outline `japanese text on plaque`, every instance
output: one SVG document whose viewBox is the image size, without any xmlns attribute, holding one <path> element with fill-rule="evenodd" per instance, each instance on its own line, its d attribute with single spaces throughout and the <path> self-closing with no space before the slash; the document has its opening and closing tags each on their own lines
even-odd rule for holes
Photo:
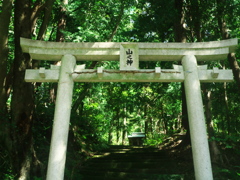
<svg viewBox="0 0 240 180">
<path fill-rule="evenodd" d="M 132 52 L 129 48 L 127 52 L 126 50 L 127 60 L 127 65 L 130 65 L 131 66 L 133 62 L 133 57 L 132 59 L 133 52 L 133 50 Z"/>
</svg>

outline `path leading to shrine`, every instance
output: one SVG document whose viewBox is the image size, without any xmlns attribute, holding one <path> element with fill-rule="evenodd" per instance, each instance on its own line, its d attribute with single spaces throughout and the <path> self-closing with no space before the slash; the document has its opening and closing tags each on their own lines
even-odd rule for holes
<svg viewBox="0 0 240 180">
<path fill-rule="evenodd" d="M 182 157 L 178 156 L 173 156 L 173 154 L 166 150 L 159 150 L 159 148 L 140 147 L 134 146 L 111 146 L 108 150 L 96 154 L 90 159 L 85 162 L 81 168 L 80 171 L 82 175 L 82 179 L 87 180 L 99 180 L 103 179 L 108 180 L 140 180 L 138 179 L 145 180 L 181 180 L 194 179 L 194 169 L 190 151 L 189 154 L 189 159 L 186 159 L 186 156 Z"/>
</svg>

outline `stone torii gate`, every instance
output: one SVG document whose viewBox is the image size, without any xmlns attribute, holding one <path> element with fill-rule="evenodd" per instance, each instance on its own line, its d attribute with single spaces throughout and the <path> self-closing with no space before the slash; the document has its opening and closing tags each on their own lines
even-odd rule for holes
<svg viewBox="0 0 240 180">
<path fill-rule="evenodd" d="M 207 61 L 222 60 L 227 58 L 227 54 L 234 51 L 238 43 L 238 39 L 233 39 L 221 41 L 189 43 L 106 43 L 102 42 L 90 43 L 63 43 L 39 41 L 21 38 L 21 43 L 22 51 L 30 54 L 31 58 L 38 60 L 61 61 L 61 66 L 53 66 L 49 69 L 41 68 L 37 70 L 30 69 L 26 70 L 25 78 L 26 82 L 58 82 L 58 86 L 53 128 L 49 158 L 47 174 L 47 180 L 63 180 L 65 167 L 67 144 L 73 90 L 74 82 L 184 82 L 187 104 L 191 138 L 195 175 L 196 180 L 212 180 L 213 178 L 205 121 L 201 92 L 200 86 L 200 82 L 228 82 L 233 80 L 232 70 L 221 70 L 214 68 L 211 70 L 207 69 L 207 65 L 198 66 L 196 61 Z M 85 69 L 85 65 L 76 65 L 76 61 L 120 61 L 120 70 L 109 70 L 99 67 L 96 69 Z M 139 69 L 139 61 L 182 61 L 182 66 L 174 65 L 173 69 L 162 69 L 159 66 L 154 69 Z"/>
</svg>

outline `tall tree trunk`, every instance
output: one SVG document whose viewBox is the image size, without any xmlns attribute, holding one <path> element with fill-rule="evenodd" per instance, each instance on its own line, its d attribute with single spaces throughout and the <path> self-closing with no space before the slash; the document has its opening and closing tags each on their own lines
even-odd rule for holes
<svg viewBox="0 0 240 180">
<path fill-rule="evenodd" d="M 40 0 L 37 0 L 34 5 L 33 9 L 32 10 L 31 16 L 32 28 L 32 35 L 37 37 L 37 40 L 43 40 L 45 36 L 44 36 L 47 29 L 47 27 L 49 23 L 51 15 L 53 4 L 55 0 L 48 0 L 43 4 L 44 3 Z M 44 8 L 45 12 L 44 10 L 44 16 L 43 21 L 41 25 L 39 30 L 38 35 L 36 33 L 36 23 L 39 16 L 39 14 Z M 34 69 L 39 67 L 40 60 L 33 60 L 33 65 L 32 65 Z"/>
<path fill-rule="evenodd" d="M 62 5 L 60 11 L 60 15 L 58 25 L 56 39 L 57 42 L 64 42 L 64 35 L 63 31 L 65 30 L 66 24 L 66 7 L 68 4 L 68 0 L 62 0 Z"/>
<path fill-rule="evenodd" d="M 225 82 L 223 83 L 224 93 L 224 99 L 226 110 L 226 114 L 227 128 L 227 132 L 229 136 L 231 132 L 231 116 L 229 110 L 228 96 L 227 91 L 227 83 Z M 223 69 L 225 69 L 225 64 L 223 64 Z"/>
<path fill-rule="evenodd" d="M 125 139 L 127 136 L 127 107 L 126 103 L 124 103 L 123 112 L 123 116 L 122 131 L 122 145 L 126 144 L 125 143 Z"/>
<path fill-rule="evenodd" d="M 185 15 L 183 7 L 184 1 L 182 0 L 175 0 L 175 5 L 176 13 L 175 18 L 174 29 L 175 41 L 185 43 L 187 38 L 186 39 L 186 34 L 184 26 Z M 190 136 L 188 118 L 187 109 L 185 92 L 184 83 L 181 84 L 182 94 L 182 127 L 187 130 L 187 131 L 186 135 L 181 144 L 180 147 L 186 146 L 186 145 L 190 144 Z"/>
<path fill-rule="evenodd" d="M 68 4 L 68 0 L 62 0 L 62 4 L 60 8 L 59 19 L 57 27 L 56 38 L 56 42 L 64 42 L 65 40 L 64 34 L 63 32 L 66 26 L 66 7 Z M 49 94 L 50 92 L 51 102 L 55 103 L 57 92 L 57 90 L 58 84 L 52 84 L 52 89 L 51 87 Z M 59 61 L 54 62 L 55 65 L 61 65 L 61 62 Z M 46 16 L 50 17 L 50 12 L 46 11 Z M 48 22 L 44 22 L 43 27 L 44 29 L 44 25 L 46 27 Z M 53 2 L 47 2 L 51 4 L 48 5 L 52 5 Z M 40 35 L 39 38 L 41 38 Z M 54 0 L 49 0 L 52 1 Z M 44 32 L 39 32 L 42 33 Z"/>
<path fill-rule="evenodd" d="M 32 9 L 31 10 L 31 32 L 33 36 L 36 36 L 36 23 L 40 13 L 44 7 L 45 5 L 42 0 L 36 0 L 34 4 Z"/>
<path fill-rule="evenodd" d="M 23 54 L 21 50 L 20 43 L 20 37 L 31 38 L 30 1 L 28 0 L 15 0 L 15 9 L 14 13 L 15 15 L 14 19 L 15 45 L 15 54 L 13 74 L 13 94 L 11 103 L 12 129 L 11 128 L 13 146 L 12 153 L 12 162 L 14 169 L 14 173 L 18 174 L 18 178 L 22 180 L 29 179 L 30 177 L 30 170 L 33 159 L 33 152 L 32 129 L 33 113 L 34 109 L 33 94 L 33 84 L 24 82 L 24 76 L 26 68 L 31 68 L 31 60 L 28 54 Z"/>
<path fill-rule="evenodd" d="M 201 25 L 201 13 L 199 9 L 199 0 L 190 0 L 190 7 L 189 12 L 190 10 L 190 16 L 192 21 L 193 29 L 193 40 L 195 35 L 196 36 L 197 42 L 202 42 Z"/>
<path fill-rule="evenodd" d="M 11 137 L 13 146 L 11 150 L 12 154 L 12 163 L 14 172 L 20 180 L 30 179 L 30 172 L 42 172 L 42 167 L 40 162 L 38 161 L 33 145 L 32 129 L 34 108 L 34 89 L 33 84 L 25 82 L 24 77 L 26 69 L 32 68 L 32 61 L 29 54 L 24 54 L 21 49 L 20 42 L 20 37 L 31 38 L 31 34 L 33 33 L 35 25 L 41 10 L 42 10 L 43 4 L 41 0 L 36 1 L 31 9 L 32 1 L 28 0 L 15 0 L 14 18 L 14 22 L 15 50 L 14 56 L 15 56 L 13 67 L 13 83 L 12 88 L 13 90 L 11 104 Z"/>
<path fill-rule="evenodd" d="M 51 18 L 52 8 L 55 1 L 56 0 L 47 0 L 44 7 L 44 16 L 43 21 L 40 27 L 37 39 L 39 40 L 43 40 L 45 38 L 45 34 L 50 20 Z"/>
<path fill-rule="evenodd" d="M 12 77 L 11 70 L 9 74 L 7 68 L 8 60 L 8 36 L 10 20 L 12 12 L 12 5 L 13 1 L 11 0 L 3 0 L 2 5 L 2 11 L 0 14 L 0 154 L 6 154 L 8 158 L 12 155 L 8 153 L 11 152 L 11 149 L 12 146 L 10 130 L 11 125 L 9 119 L 10 119 L 9 114 L 6 103 L 10 93 L 11 81 L 10 81 Z M 10 159 L 6 158 L 5 158 L 7 163 L 4 164 L 6 164 L 6 168 L 9 168 L 10 163 L 11 165 Z M 3 164 L 2 165 L 2 170 L 5 168 Z"/>
<path fill-rule="evenodd" d="M 125 140 L 127 136 L 127 121 L 126 112 L 126 108 L 125 106 L 124 111 L 123 123 L 122 130 L 122 145 L 126 144 L 125 143 Z"/>
<path fill-rule="evenodd" d="M 118 117 L 116 127 L 116 131 L 117 131 L 116 136 L 117 140 L 116 138 L 117 145 L 119 143 L 121 131 L 120 124 L 120 117 Z"/>
<path fill-rule="evenodd" d="M 181 87 L 182 91 L 182 127 L 185 131 L 186 129 L 186 134 L 181 143 L 180 144 L 179 148 L 184 147 L 185 147 L 191 144 L 190 135 L 189 121 L 188 117 L 187 106 L 186 101 L 186 97 L 185 90 L 183 82 Z"/>
<path fill-rule="evenodd" d="M 112 139 L 113 135 L 112 137 L 113 128 L 113 124 L 111 119 L 109 123 L 108 136 L 108 144 L 111 145 L 112 143 Z"/>
<path fill-rule="evenodd" d="M 149 136 L 149 126 L 148 121 L 147 108 L 148 105 L 144 105 L 144 116 L 145 120 L 144 121 L 144 126 L 146 127 L 144 127 L 146 138 L 150 137 Z"/>
<path fill-rule="evenodd" d="M 205 83 L 203 86 L 203 91 L 205 99 L 204 101 L 205 109 L 205 113 L 207 124 L 208 133 L 210 138 L 214 137 L 215 136 L 214 127 L 213 129 L 212 115 L 211 108 L 212 110 L 211 95 L 211 90 L 207 90 L 209 89 L 205 86 L 207 85 Z M 209 143 L 211 155 L 211 161 L 217 163 L 222 162 L 221 153 L 221 152 L 215 139 L 212 139 Z"/>
<path fill-rule="evenodd" d="M 9 84 L 7 84 L 7 69 L 8 49 L 8 35 L 9 29 L 10 19 L 12 12 L 12 5 L 13 1 L 11 0 L 3 0 L 2 9 L 2 11 L 0 15 L 0 58 L 0 113 L 1 113 L 3 109 L 4 114 L 5 113 L 6 103 L 9 93 Z M 0 117 L 2 117 L 2 114 L 0 114 Z"/>
<path fill-rule="evenodd" d="M 229 53 L 228 56 L 228 61 L 230 65 L 231 70 L 232 69 L 234 77 L 235 80 L 239 89 L 240 92 L 240 70 L 239 65 L 236 59 L 235 53 Z"/>
<path fill-rule="evenodd" d="M 219 31 L 222 37 L 222 39 L 228 39 L 229 37 L 229 35 L 227 29 L 227 24 L 225 20 L 225 12 L 226 4 L 225 6 L 226 1 L 224 0 L 216 0 L 217 6 L 217 13 L 218 21 Z"/>
<path fill-rule="evenodd" d="M 175 16 L 174 29 L 175 41 L 178 42 L 186 42 L 186 35 L 184 25 L 185 14 L 183 8 L 183 6 L 184 0 L 175 0 L 175 6 L 176 12 Z"/>
<path fill-rule="evenodd" d="M 153 122 L 153 118 L 151 117 L 149 117 L 150 128 L 151 138 L 154 138 L 153 127 L 154 126 Z"/>
</svg>

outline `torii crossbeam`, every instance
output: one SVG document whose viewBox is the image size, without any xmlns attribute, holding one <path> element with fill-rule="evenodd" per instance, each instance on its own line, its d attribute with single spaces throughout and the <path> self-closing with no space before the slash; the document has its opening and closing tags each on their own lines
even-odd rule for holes
<svg viewBox="0 0 240 180">
<path fill-rule="evenodd" d="M 68 134 L 73 90 L 74 82 L 184 82 L 187 104 L 192 148 L 195 174 L 197 180 L 213 180 L 207 135 L 200 86 L 200 82 L 226 82 L 233 81 L 232 70 L 220 70 L 216 67 L 209 71 L 206 65 L 198 66 L 196 61 L 207 61 L 222 60 L 227 58 L 227 54 L 234 51 L 238 43 L 238 39 L 233 39 L 221 41 L 190 43 L 89 43 L 64 43 L 37 41 L 21 38 L 21 45 L 23 52 L 30 54 L 33 59 L 40 60 L 61 61 L 61 66 L 53 66 L 49 69 L 41 68 L 37 70 L 30 69 L 26 70 L 25 78 L 26 82 L 58 82 L 58 87 L 51 144 L 47 175 L 47 180 L 63 180 L 65 165 Z M 120 70 L 106 70 L 101 67 L 94 69 L 85 69 L 85 65 L 76 65 L 76 61 L 120 61 Z M 139 61 L 182 61 L 182 66 L 174 65 L 174 69 L 162 69 L 159 66 L 154 69 L 139 69 Z"/>
</svg>

